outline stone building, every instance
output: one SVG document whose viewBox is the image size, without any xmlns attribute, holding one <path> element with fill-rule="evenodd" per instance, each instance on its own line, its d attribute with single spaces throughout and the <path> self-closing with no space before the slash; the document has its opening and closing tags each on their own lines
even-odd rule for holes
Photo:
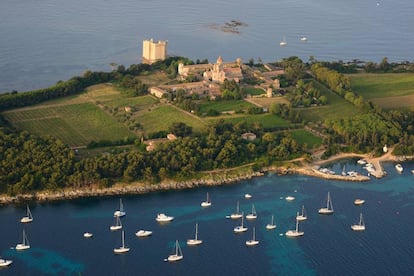
<svg viewBox="0 0 414 276">
<path fill-rule="evenodd" d="M 151 64 L 157 61 L 163 60 L 166 59 L 167 55 L 167 41 L 162 41 L 154 42 L 153 39 L 149 39 L 151 40 L 144 40 L 143 43 L 143 48 L 142 57 L 143 63 Z"/>
</svg>

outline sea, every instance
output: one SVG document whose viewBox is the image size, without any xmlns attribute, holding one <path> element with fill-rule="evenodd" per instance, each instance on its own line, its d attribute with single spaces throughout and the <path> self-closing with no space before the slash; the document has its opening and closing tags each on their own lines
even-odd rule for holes
<svg viewBox="0 0 414 276">
<path fill-rule="evenodd" d="M 73 76 L 82 75 L 86 70 L 99 71 L 111 71 L 111 63 L 127 66 L 141 62 L 143 39 L 168 40 L 168 55 L 188 57 L 194 61 L 204 59 L 214 63 L 219 55 L 226 61 L 233 61 L 240 57 L 244 63 L 252 59 L 256 62 L 273 62 L 292 56 L 298 56 L 306 63 L 312 55 L 317 61 L 349 61 L 356 60 L 379 62 L 386 56 L 390 62 L 413 61 L 414 53 L 414 1 L 410 0 L 243 0 L 213 0 L 205 1 L 183 0 L 69 0 L 0 0 L 0 92 L 33 90 L 50 86 L 61 80 L 67 80 Z M 232 20 L 243 22 L 237 29 L 237 33 L 222 32 L 221 27 Z M 279 47 L 284 36 L 288 46 Z M 299 39 L 304 36 L 309 39 L 305 42 Z"/>
<path fill-rule="evenodd" d="M 414 167 L 414 163 L 405 161 L 403 174 L 397 173 L 393 163 L 383 163 L 384 169 L 389 173 L 386 177 L 365 182 L 351 182 L 327 180 L 299 175 L 279 176 L 271 173 L 238 183 L 212 187 L 137 195 L 91 198 L 45 203 L 28 202 L 34 218 L 33 223 L 25 224 L 19 223 L 26 211 L 26 204 L 4 206 L 0 208 L 1 233 L 0 244 L 0 255 L 5 259 L 13 260 L 11 267 L 0 269 L 0 275 L 414 275 L 414 237 L 414 222 L 412 218 L 414 211 L 414 176 L 411 172 Z M 118 209 L 120 197 L 127 215 L 122 220 L 126 246 L 131 249 L 127 254 L 117 255 L 112 250 L 121 245 L 121 231 L 110 231 L 109 227 L 114 224 L 113 212 Z M 257 213 L 257 220 L 243 220 L 248 232 L 235 234 L 232 229 L 242 221 L 225 218 L 236 210 L 237 202 L 245 215 L 251 212 L 253 204 Z M 343 168 L 367 174 L 355 159 L 339 160 L 326 167 L 340 174 Z M 296 213 L 301 211 L 303 205 L 308 219 L 299 223 L 299 230 L 304 232 L 303 236 L 295 238 L 285 236 L 286 231 L 295 229 Z M 165 262 L 166 257 L 174 253 L 175 240 L 178 240 L 183 254 L 183 260 L 173 263 Z M 328 191 L 331 195 L 334 211 L 334 215 L 319 215 L 318 209 L 326 206 Z M 32 247 L 25 251 L 15 251 L 14 246 L 21 242 L 24 229 Z M 357 223 L 362 212 L 367 230 L 360 232 L 351 231 L 351 225 Z M 159 212 L 175 217 L 171 223 L 160 224 L 154 220 Z M 196 222 L 198 226 L 198 238 L 204 242 L 197 246 L 188 246 L 185 240 L 194 238 Z M 259 243 L 256 247 L 249 247 L 244 243 L 252 237 L 253 226 Z M 134 234 L 141 229 L 153 231 L 152 237 L 140 238 Z M 205 209 L 199 204 L 206 199 L 207 192 L 213 204 Z M 277 227 L 273 230 L 267 230 L 265 226 L 271 222 L 272 214 Z M 353 204 L 356 198 L 365 199 L 365 204 L 358 206 Z M 83 238 L 84 231 L 93 233 L 93 238 Z M 286 196 L 294 196 L 294 201 L 286 201 Z M 244 198 L 246 193 L 253 196 L 249 199 Z"/>
</svg>

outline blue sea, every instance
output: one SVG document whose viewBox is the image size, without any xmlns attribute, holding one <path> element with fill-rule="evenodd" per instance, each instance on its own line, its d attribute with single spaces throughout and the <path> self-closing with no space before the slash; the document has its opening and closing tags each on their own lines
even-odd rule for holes
<svg viewBox="0 0 414 276">
<path fill-rule="evenodd" d="M 1 0 L 0 5 L 0 92 L 16 90 L 25 91 L 50 86 L 61 80 L 66 80 L 75 75 L 80 75 L 86 70 L 98 70 L 109 71 L 111 62 L 127 66 L 141 61 L 143 39 L 168 40 L 168 54 L 188 57 L 193 60 L 206 58 L 213 63 L 220 54 L 226 62 L 240 58 L 246 62 L 251 58 L 265 62 L 275 61 L 292 56 L 298 56 L 307 62 L 311 55 L 318 60 L 329 61 L 360 59 L 366 61 L 380 62 L 386 56 L 390 62 L 413 61 L 414 52 L 414 16 L 414 0 L 349 0 L 345 1 L 331 0 L 232 0 L 224 1 L 216 0 L 204 1 L 182 0 L 117 0 Z M 221 32 L 219 27 L 232 20 L 241 21 L 247 25 L 238 28 L 239 34 Z M 279 43 L 285 37 L 288 45 L 280 48 Z M 302 36 L 309 38 L 305 44 L 299 40 Z"/>
<path fill-rule="evenodd" d="M 33 223 L 23 225 L 19 221 L 25 213 L 25 205 L 0 207 L 1 234 L 0 245 L 0 256 L 14 261 L 10 267 L 0 270 L 0 275 L 414 275 L 414 237 L 414 224 L 412 217 L 414 210 L 414 175 L 409 171 L 414 168 L 414 163 L 403 163 L 404 172 L 398 175 L 392 163 L 385 163 L 384 167 L 388 174 L 385 178 L 360 183 L 333 181 L 298 175 L 279 176 L 271 174 L 230 185 L 141 195 L 122 196 L 127 215 L 122 219 L 126 238 L 126 245 L 132 249 L 124 255 L 114 255 L 113 249 L 121 245 L 121 231 L 110 232 L 109 228 L 114 222 L 113 213 L 119 206 L 119 197 L 91 198 L 49 203 L 29 203 L 34 217 Z M 245 214 L 250 212 L 253 203 L 259 217 L 253 221 L 244 221 L 249 230 L 241 234 L 233 234 L 233 228 L 240 223 L 225 217 L 235 211 L 238 200 Z M 287 230 L 294 229 L 296 213 L 300 211 L 304 204 L 308 219 L 298 226 L 306 234 L 298 238 L 288 238 L 284 234 Z M 354 160 L 345 160 L 328 166 L 339 174 L 345 164 L 348 170 L 364 172 Z M 179 263 L 169 263 L 164 261 L 173 251 L 175 240 L 180 242 L 184 257 Z M 331 194 L 335 214 L 328 216 L 319 215 L 317 209 L 326 206 L 327 192 Z M 19 252 L 12 248 L 21 241 L 24 228 L 31 245 L 30 250 Z M 365 216 L 366 232 L 353 232 L 350 226 L 358 222 L 360 212 Z M 186 240 L 194 237 L 196 222 L 199 226 L 198 237 L 203 240 L 203 244 L 195 247 L 186 246 Z M 161 225 L 154 220 L 159 211 L 175 217 L 171 223 Z M 261 242 L 255 247 L 246 247 L 245 241 L 252 238 L 252 227 L 256 228 L 256 238 Z M 152 230 L 153 236 L 139 239 L 134 233 L 140 229 Z M 199 204 L 205 200 L 207 191 L 211 195 L 212 207 L 202 208 Z M 265 227 L 271 220 L 273 214 L 278 227 L 270 232 Z M 357 198 L 365 199 L 365 205 L 357 206 L 352 203 Z M 95 235 L 88 240 L 82 236 L 87 230 Z M 295 196 L 294 201 L 286 201 L 285 196 Z M 252 194 L 251 200 L 243 198 L 246 193 Z"/>
</svg>

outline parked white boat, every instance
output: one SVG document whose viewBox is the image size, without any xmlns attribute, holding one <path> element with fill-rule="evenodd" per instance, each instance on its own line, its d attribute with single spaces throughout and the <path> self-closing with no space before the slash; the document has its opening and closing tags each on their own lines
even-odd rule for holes
<svg viewBox="0 0 414 276">
<path fill-rule="evenodd" d="M 361 205 L 365 203 L 365 200 L 361 199 L 355 199 L 354 202 L 355 205 Z"/>
<path fill-rule="evenodd" d="M 396 164 L 395 167 L 397 171 L 397 172 L 402 173 L 403 172 L 403 168 L 401 164 Z"/>
<path fill-rule="evenodd" d="M 327 199 L 327 203 L 326 207 L 320 208 L 318 212 L 320 213 L 318 214 L 333 214 L 334 212 L 332 202 L 330 195 L 330 192 L 328 192 Z"/>
<path fill-rule="evenodd" d="M 14 262 L 12 260 L 8 260 L 0 258 L 0 267 L 4 267 L 8 266 L 12 263 Z"/>
<path fill-rule="evenodd" d="M 304 36 L 299 39 L 303 42 L 306 42 L 308 40 L 306 36 Z"/>
<path fill-rule="evenodd" d="M 93 234 L 89 232 L 86 232 L 82 235 L 86 238 L 90 238 L 93 237 Z"/>
<path fill-rule="evenodd" d="M 196 223 L 195 230 L 195 238 L 193 239 L 188 239 L 187 241 L 187 245 L 197 245 L 202 244 L 202 240 L 199 240 L 198 237 L 198 223 Z"/>
<path fill-rule="evenodd" d="M 355 231 L 365 231 L 365 225 L 362 213 L 360 213 L 360 217 L 359 222 L 360 223 L 351 225 L 351 229 Z"/>
<path fill-rule="evenodd" d="M 251 240 L 247 240 L 246 243 L 247 246 L 254 246 L 258 244 L 260 243 L 258 242 L 260 241 L 256 240 L 255 235 L 255 227 L 253 227 L 253 235 Z"/>
<path fill-rule="evenodd" d="M 241 215 L 242 220 L 241 221 L 241 225 L 236 226 L 234 229 L 234 233 L 240 233 L 245 232 L 249 229 L 248 228 L 244 226 L 244 216 L 243 211 Z"/>
<path fill-rule="evenodd" d="M 119 206 L 119 210 L 117 210 L 114 212 L 114 216 L 117 217 L 122 217 L 126 215 L 126 212 L 124 210 L 122 199 L 120 199 Z"/>
<path fill-rule="evenodd" d="M 27 205 L 26 212 L 26 216 L 22 217 L 20 221 L 20 222 L 25 223 L 29 223 L 33 221 L 33 217 L 29 207 L 29 205 Z"/>
<path fill-rule="evenodd" d="M 252 195 L 247 193 L 243 196 L 247 199 L 248 199 L 252 198 Z"/>
<path fill-rule="evenodd" d="M 147 237 L 152 235 L 152 231 L 144 230 L 140 230 L 138 231 L 134 234 L 138 237 Z"/>
<path fill-rule="evenodd" d="M 304 205 L 302 205 L 302 210 L 301 214 L 297 214 L 299 215 L 295 218 L 299 221 L 303 221 L 307 219 L 307 214 L 306 216 Z"/>
<path fill-rule="evenodd" d="M 257 215 L 254 204 L 252 204 L 252 209 L 251 213 L 246 215 L 246 219 L 251 219 L 249 220 L 253 219 L 256 219 L 257 217 Z"/>
<path fill-rule="evenodd" d="M 122 223 L 120 217 L 121 216 L 116 216 L 115 219 L 114 225 L 111 225 L 110 228 L 111 231 L 114 231 L 122 229 Z"/>
<path fill-rule="evenodd" d="M 178 261 L 183 259 L 183 255 L 179 244 L 178 240 L 176 240 L 175 247 L 175 254 L 169 255 L 167 259 L 166 260 L 170 261 L 168 262 L 173 262 Z"/>
<path fill-rule="evenodd" d="M 243 215 L 244 214 L 240 213 L 240 209 L 239 202 L 238 200 L 237 203 L 236 212 L 231 214 L 230 217 L 232 219 L 238 219 L 242 217 Z"/>
<path fill-rule="evenodd" d="M 276 228 L 276 224 L 274 222 L 274 215 L 272 215 L 271 219 L 271 223 L 267 224 L 266 227 L 267 230 L 272 230 Z"/>
<path fill-rule="evenodd" d="M 357 162 L 358 164 L 363 165 L 367 164 L 367 161 L 364 159 L 359 159 Z"/>
<path fill-rule="evenodd" d="M 284 200 L 291 201 L 295 200 L 295 197 L 292 196 L 288 196 L 284 198 L 286 199 Z"/>
<path fill-rule="evenodd" d="M 131 250 L 130 249 L 130 248 L 125 246 L 125 236 L 124 231 L 122 231 L 121 240 L 122 238 L 122 243 L 120 247 L 116 248 L 113 249 L 113 252 L 117 254 L 125 253 Z"/>
<path fill-rule="evenodd" d="M 25 250 L 30 248 L 30 246 L 27 236 L 25 232 L 25 230 L 23 230 L 22 239 L 22 243 L 16 245 L 15 249 L 18 250 Z"/>
<path fill-rule="evenodd" d="M 295 230 L 289 230 L 284 234 L 289 237 L 294 237 L 303 236 L 304 234 L 304 232 L 303 231 L 299 231 L 299 222 L 300 221 L 296 220 L 296 226 Z M 299 211 L 297 214 L 298 217 L 299 213 Z"/>
<path fill-rule="evenodd" d="M 159 222 L 169 222 L 173 220 L 174 218 L 175 217 L 165 215 L 164 213 L 159 213 L 158 215 L 157 213 L 156 221 Z"/>
<path fill-rule="evenodd" d="M 412 172 L 410 173 L 414 174 L 414 169 L 410 171 Z"/>
<path fill-rule="evenodd" d="M 207 207 L 211 206 L 211 201 L 209 195 L 209 194 L 207 191 L 206 200 L 201 203 L 202 208 L 203 207 Z"/>
</svg>

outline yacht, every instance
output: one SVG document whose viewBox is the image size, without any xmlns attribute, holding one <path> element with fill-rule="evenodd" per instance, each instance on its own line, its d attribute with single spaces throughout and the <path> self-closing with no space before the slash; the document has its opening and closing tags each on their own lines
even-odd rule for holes
<svg viewBox="0 0 414 276">
<path fill-rule="evenodd" d="M 122 217 L 126 215 L 126 212 L 124 210 L 122 199 L 120 199 L 119 206 L 120 204 L 119 209 L 120 210 L 116 210 L 114 213 L 114 217 Z"/>
<path fill-rule="evenodd" d="M 307 41 L 307 37 L 305 36 L 304 36 L 299 39 L 303 42 L 306 42 Z"/>
<path fill-rule="evenodd" d="M 248 199 L 252 198 L 252 195 L 247 193 L 243 196 L 247 199 Z"/>
<path fill-rule="evenodd" d="M 138 231 L 134 234 L 138 237 L 145 237 L 150 236 L 152 235 L 152 231 L 144 230 L 140 230 Z"/>
<path fill-rule="evenodd" d="M 280 46 L 284 47 L 285 45 L 286 47 L 287 43 L 285 37 L 282 38 L 284 39 L 280 42 Z"/>
<path fill-rule="evenodd" d="M 256 219 L 257 217 L 257 215 L 254 204 L 252 204 L 252 209 L 251 213 L 246 215 L 246 219 L 251 219 L 249 220 L 253 219 Z"/>
<path fill-rule="evenodd" d="M 8 260 L 0 258 L 0 267 L 4 267 L 8 266 L 13 262 L 12 260 Z"/>
<path fill-rule="evenodd" d="M 211 205 L 211 201 L 209 195 L 209 194 L 207 191 L 206 200 L 202 202 L 201 201 L 201 206 L 204 207 L 210 207 Z"/>
<path fill-rule="evenodd" d="M 302 221 L 307 220 L 307 216 L 305 212 L 304 205 L 302 205 L 302 210 L 301 214 L 300 214 L 295 218 L 299 221 Z"/>
<path fill-rule="evenodd" d="M 90 238 L 93 237 L 93 234 L 89 232 L 86 232 L 82 235 L 86 238 Z"/>
<path fill-rule="evenodd" d="M 305 235 L 303 231 L 299 231 L 299 222 L 300 221 L 296 220 L 296 226 L 295 230 L 288 230 L 285 234 L 286 236 L 291 237 L 297 237 Z M 297 212 L 297 217 L 299 214 L 299 212 Z"/>
<path fill-rule="evenodd" d="M 166 260 L 170 262 L 173 262 L 178 261 L 183 259 L 183 255 L 179 244 L 178 240 L 176 240 L 175 247 L 175 254 L 169 255 L 167 259 Z"/>
<path fill-rule="evenodd" d="M 238 200 L 237 203 L 236 212 L 231 214 L 230 217 L 232 219 L 238 219 L 243 217 L 243 215 L 244 214 L 240 213 L 240 209 L 239 202 Z"/>
<path fill-rule="evenodd" d="M 130 248 L 125 246 L 125 235 L 123 230 L 122 232 L 122 237 L 121 235 L 122 241 L 122 245 L 120 247 L 112 249 L 114 250 L 112 251 L 116 254 L 120 254 L 125 253 L 131 250 L 130 249 Z"/>
<path fill-rule="evenodd" d="M 165 215 L 164 213 L 159 213 L 158 215 L 157 213 L 156 221 L 159 222 L 169 222 L 173 220 L 174 218 L 175 217 Z"/>
<path fill-rule="evenodd" d="M 187 245 L 197 245 L 202 244 L 202 240 L 198 239 L 198 223 L 196 223 L 195 230 L 195 238 L 193 239 L 188 239 L 187 241 Z"/>
<path fill-rule="evenodd" d="M 240 233 L 245 232 L 249 229 L 248 228 L 244 226 L 244 215 L 242 212 L 241 216 L 242 214 L 241 219 L 242 217 L 241 225 L 235 227 L 234 229 L 234 233 Z"/>
<path fill-rule="evenodd" d="M 295 200 L 295 197 L 292 196 L 288 196 L 284 198 L 286 199 L 284 200 L 291 201 Z"/>
<path fill-rule="evenodd" d="M 274 215 L 272 215 L 271 219 L 271 223 L 267 224 L 266 227 L 267 230 L 272 230 L 276 228 L 276 224 L 274 222 Z"/>
<path fill-rule="evenodd" d="M 17 250 L 25 250 L 30 248 L 30 245 L 28 239 L 26 235 L 25 230 L 23 230 L 22 241 L 22 243 L 17 244 L 15 248 Z"/>
<path fill-rule="evenodd" d="M 318 212 L 320 213 L 318 214 L 327 214 L 325 215 L 333 214 L 334 212 L 332 203 L 330 195 L 330 192 L 328 192 L 327 199 L 327 203 L 326 207 L 320 208 Z"/>
<path fill-rule="evenodd" d="M 360 223 L 351 225 L 351 229 L 355 231 L 365 231 L 365 225 L 362 213 L 360 213 L 360 217 L 359 222 Z"/>
<path fill-rule="evenodd" d="M 251 240 L 247 240 L 246 243 L 247 246 L 254 246 L 258 244 L 260 243 L 258 242 L 260 241 L 256 240 L 255 235 L 255 227 L 253 227 L 253 235 Z"/>
<path fill-rule="evenodd" d="M 365 203 L 365 200 L 363 199 L 358 199 L 360 198 L 354 200 L 354 202 L 355 205 L 361 205 Z"/>
<path fill-rule="evenodd" d="M 26 210 L 26 216 L 22 217 L 20 221 L 20 222 L 25 223 L 29 223 L 33 221 L 33 217 L 29 207 L 29 205 L 27 205 Z"/>
</svg>

